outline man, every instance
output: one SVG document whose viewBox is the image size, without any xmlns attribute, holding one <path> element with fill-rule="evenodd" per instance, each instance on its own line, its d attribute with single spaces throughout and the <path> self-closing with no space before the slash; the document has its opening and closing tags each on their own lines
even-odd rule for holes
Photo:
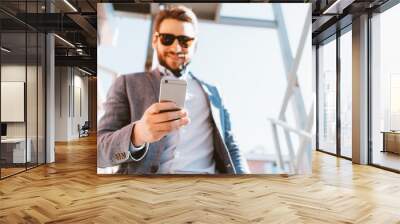
<svg viewBox="0 0 400 224">
<path fill-rule="evenodd" d="M 197 18 L 191 10 L 182 6 L 176 6 L 160 11 L 154 21 L 152 46 L 156 52 L 159 63 L 158 67 L 150 72 L 119 76 L 109 90 L 105 106 L 105 113 L 99 123 L 98 132 L 98 167 L 106 167 L 119 165 L 118 173 L 131 174 L 141 174 L 162 173 L 197 174 L 201 173 L 208 174 L 220 173 L 237 174 L 248 173 L 247 165 L 232 135 L 229 114 L 223 105 L 219 94 L 216 88 L 199 80 L 189 71 L 188 66 L 194 54 L 197 43 Z M 164 76 L 168 76 L 187 80 L 187 90 L 185 102 L 185 107 L 177 111 L 163 112 L 159 111 L 175 109 L 176 105 L 172 102 L 164 102 L 158 103 L 160 80 Z"/>
</svg>

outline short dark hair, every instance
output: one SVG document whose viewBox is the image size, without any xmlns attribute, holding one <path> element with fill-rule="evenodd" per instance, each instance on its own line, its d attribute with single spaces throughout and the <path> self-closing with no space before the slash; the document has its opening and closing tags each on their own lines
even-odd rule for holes
<svg viewBox="0 0 400 224">
<path fill-rule="evenodd" d="M 165 19 L 174 19 L 179 21 L 192 23 L 196 32 L 197 32 L 198 24 L 197 18 L 193 11 L 190 9 L 186 7 L 181 5 L 177 6 L 175 5 L 171 5 L 173 6 L 168 6 L 164 9 L 160 10 L 159 12 L 154 19 L 153 32 L 158 32 L 161 24 Z"/>
</svg>

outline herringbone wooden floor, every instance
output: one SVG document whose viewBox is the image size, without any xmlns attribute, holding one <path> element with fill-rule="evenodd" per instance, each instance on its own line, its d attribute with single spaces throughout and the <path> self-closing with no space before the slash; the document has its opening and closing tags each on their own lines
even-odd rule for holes
<svg viewBox="0 0 400 224">
<path fill-rule="evenodd" d="M 311 176 L 293 176 L 289 177 L 277 176 L 217 177 L 162 177 L 96 176 L 96 149 L 95 138 L 91 137 L 67 144 L 58 144 L 56 152 L 57 163 L 40 167 L 7 179 L 0 181 L 0 223 L 179 223 L 349 223 L 400 223 L 400 175 L 367 166 L 352 165 L 350 161 L 340 159 L 321 153 L 314 153 L 313 172 Z"/>
</svg>

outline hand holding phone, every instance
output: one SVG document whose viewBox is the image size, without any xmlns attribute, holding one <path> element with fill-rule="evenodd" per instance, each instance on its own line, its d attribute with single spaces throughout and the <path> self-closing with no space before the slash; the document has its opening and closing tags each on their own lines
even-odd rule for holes
<svg viewBox="0 0 400 224">
<path fill-rule="evenodd" d="M 134 145 L 139 146 L 145 143 L 150 143 L 158 141 L 163 137 L 169 133 L 178 129 L 190 122 L 187 112 L 183 109 L 176 110 L 177 107 L 175 103 L 170 102 L 153 103 L 144 113 L 141 119 L 137 121 L 133 129 L 131 136 L 131 140 Z"/>
<path fill-rule="evenodd" d="M 190 122 L 187 112 L 183 109 L 185 100 L 187 84 L 185 80 L 182 80 L 165 77 L 160 81 L 160 91 L 159 102 L 151 105 L 144 113 L 142 117 L 135 125 L 131 135 L 132 143 L 137 146 L 143 145 L 145 143 L 151 143 L 159 140 L 167 134 L 180 128 Z"/>
</svg>

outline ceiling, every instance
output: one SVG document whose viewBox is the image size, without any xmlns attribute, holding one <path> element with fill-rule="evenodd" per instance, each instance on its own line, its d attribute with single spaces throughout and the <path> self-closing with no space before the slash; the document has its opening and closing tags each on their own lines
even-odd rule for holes
<svg viewBox="0 0 400 224">
<path fill-rule="evenodd" d="M 24 60 L 26 54 L 28 59 L 35 57 L 37 50 L 41 50 L 44 45 L 40 44 L 37 49 L 36 38 L 37 33 L 50 32 L 57 34 L 61 38 L 55 37 L 55 43 L 56 65 L 69 66 L 78 66 L 88 71 L 93 74 L 96 74 L 96 60 L 97 56 L 96 49 L 97 45 L 96 38 L 97 21 L 96 0 L 69 0 L 66 2 L 62 0 L 47 0 L 47 8 L 44 0 L 28 2 L 22 1 L 1 0 L 0 5 L 0 24 L 2 32 L 2 45 L 12 51 L 8 53 L 2 52 L 2 59 L 15 62 Z M 28 32 L 26 39 L 25 32 Z M 30 31 L 35 34 L 29 34 Z"/>
<path fill-rule="evenodd" d="M 48 0 L 47 9 L 44 0 L 25 3 L 25 1 L 0 0 L 0 23 L 2 32 L 7 34 L 2 36 L 2 45 L 12 49 L 15 55 L 24 55 L 25 51 L 25 40 L 24 35 L 25 31 L 54 32 L 65 40 L 74 45 L 74 47 L 59 38 L 55 38 L 56 56 L 56 65 L 61 65 L 80 66 L 96 74 L 97 42 L 97 23 L 96 0 L 68 0 L 69 5 L 63 0 Z M 389 0 L 311 0 L 312 6 L 312 29 L 313 43 L 315 44 L 336 32 L 337 29 L 349 25 L 354 17 L 369 10 L 373 10 L 378 7 L 386 3 Z M 113 1 L 113 10 L 149 14 L 155 14 L 159 9 L 160 5 L 168 3 L 137 3 L 135 4 L 129 3 L 125 0 Z M 200 19 L 215 20 L 220 9 L 222 3 L 214 3 L 185 3 L 185 5 L 192 9 Z M 36 49 L 36 45 L 28 40 L 28 54 Z M 290 2 L 305 2 L 296 0 Z M 53 13 L 48 13 L 51 7 Z"/>
<path fill-rule="evenodd" d="M 292 2 L 312 2 L 312 23 L 313 42 L 319 41 L 320 39 L 332 34 L 336 29 L 337 22 L 341 20 L 338 27 L 350 25 L 353 17 L 357 16 L 361 13 L 365 13 L 366 11 L 375 9 L 388 1 L 389 0 L 312 0 L 308 1 L 289 1 Z M 205 19 L 214 20 L 216 17 L 220 8 L 221 3 L 183 3 L 193 10 L 200 19 Z M 155 13 L 154 7 L 150 7 L 147 3 L 134 4 L 124 3 L 113 3 L 114 10 L 148 14 Z M 169 4 L 171 3 L 154 3 L 151 5 Z M 267 1 L 270 2 L 279 2 L 277 1 Z"/>
<path fill-rule="evenodd" d="M 390 0 L 314 0 L 313 5 L 312 28 L 313 44 L 317 44 L 331 36 L 337 32 L 337 30 L 340 30 L 351 24 L 354 17 L 358 17 L 360 15 L 364 13 L 373 12 L 381 6 L 388 2 Z"/>
</svg>

